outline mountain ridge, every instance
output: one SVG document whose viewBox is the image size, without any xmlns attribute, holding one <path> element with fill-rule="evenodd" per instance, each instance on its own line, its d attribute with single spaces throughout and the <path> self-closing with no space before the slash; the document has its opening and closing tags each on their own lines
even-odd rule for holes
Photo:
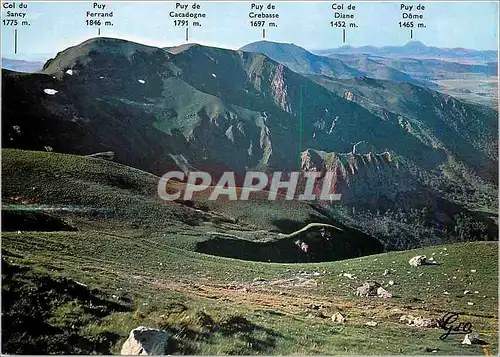
<svg viewBox="0 0 500 357">
<path fill-rule="evenodd" d="M 316 55 L 308 51 L 303 48 L 291 43 L 280 43 L 268 41 L 258 41 L 246 45 L 240 48 L 241 51 L 262 53 L 268 57 L 276 61 L 284 64 L 291 69 L 299 73 L 311 73 L 324 75 L 336 78 L 349 78 L 355 76 L 360 76 L 364 74 L 350 67 L 341 61 L 336 59 L 330 59 Z"/>
<path fill-rule="evenodd" d="M 344 79 L 338 79 L 339 90 L 297 73 L 262 54 L 194 45 L 175 51 L 101 38 L 72 47 L 47 63 L 43 73 L 29 75 L 2 70 L 2 89 L 4 96 L 2 137 L 5 147 L 86 155 L 96 152 L 113 151 L 118 162 L 160 175 L 180 167 L 207 171 L 216 177 L 223 171 L 234 171 L 240 175 L 249 170 L 276 171 L 310 170 L 296 163 L 306 152 L 329 153 L 314 156 L 318 167 L 335 167 L 344 173 L 337 178 L 346 198 L 344 207 L 354 207 L 365 198 L 366 210 L 413 209 L 428 206 L 432 200 L 443 203 L 434 207 L 430 217 L 439 211 L 440 227 L 427 232 L 436 241 L 449 239 L 456 213 L 483 204 L 489 207 L 492 203 L 478 194 L 469 203 L 459 203 L 467 192 L 489 192 L 494 189 L 474 181 L 458 184 L 449 177 L 460 177 L 465 169 L 447 168 L 452 160 L 472 171 L 494 166 L 495 157 L 478 162 L 479 168 L 471 167 L 466 155 L 483 155 L 483 142 L 463 134 L 464 124 L 476 118 L 476 109 L 467 104 L 422 87 L 407 85 L 403 92 L 389 82 L 382 84 L 391 88 L 386 93 L 400 101 L 408 93 L 413 94 L 410 107 L 401 106 L 408 114 L 393 112 L 395 105 L 377 113 L 358 99 L 363 93 L 356 93 Z M 362 155 L 387 152 L 395 159 L 386 165 L 371 165 Z M 376 93 L 382 83 L 362 77 L 356 79 L 366 85 L 369 93 Z M 379 235 L 382 241 L 394 248 L 394 238 L 387 232 Z M 457 149 L 446 139 L 459 135 L 464 144 Z M 411 112 L 419 112 L 424 104 L 429 107 L 426 117 L 410 117 Z M 356 213 L 357 223 L 364 224 L 372 219 L 364 213 Z M 406 246 L 418 245 L 417 237 L 407 233 Z M 327 162 L 333 153 L 341 161 L 332 166 Z M 462 111 L 461 116 L 448 115 L 448 108 Z M 443 142 L 436 146 L 428 138 L 439 137 Z M 450 135 L 438 135 L 445 128 Z M 299 115 L 305 119 L 300 127 Z M 377 191 L 370 188 L 376 182 Z"/>
</svg>

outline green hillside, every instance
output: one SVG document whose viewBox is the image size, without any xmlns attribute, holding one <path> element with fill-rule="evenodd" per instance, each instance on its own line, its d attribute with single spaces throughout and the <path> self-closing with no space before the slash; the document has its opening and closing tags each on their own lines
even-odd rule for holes
<svg viewBox="0 0 500 357">
<path fill-rule="evenodd" d="M 408 314 L 439 318 L 449 311 L 460 313 L 460 321 L 469 321 L 487 342 L 490 353 L 498 352 L 497 328 L 498 246 L 497 242 L 479 242 L 422 248 L 414 251 L 386 253 L 324 263 L 279 264 L 231 259 L 196 252 L 196 243 L 209 241 L 208 232 L 236 235 L 259 242 L 265 232 L 278 238 L 280 228 L 271 224 L 281 216 L 304 223 L 310 220 L 318 222 L 325 218 L 308 206 L 288 208 L 282 202 L 260 215 L 261 202 L 257 201 L 244 212 L 254 221 L 237 220 L 199 196 L 192 205 L 159 202 L 155 197 L 156 176 L 108 161 L 61 154 L 2 150 L 2 216 L 10 223 L 2 234 L 2 352 L 7 353 L 118 353 L 130 330 L 140 325 L 161 328 L 173 334 L 168 353 L 201 354 L 319 354 L 437 354 L 484 354 L 482 346 L 461 346 L 461 336 L 451 336 L 444 341 L 438 340 L 443 331 L 406 326 L 398 321 L 401 315 Z M 354 296 L 355 289 L 366 280 L 378 281 L 396 296 L 386 300 Z M 440 265 L 411 268 L 407 261 L 416 254 L 433 255 Z M 329 317 L 338 310 L 348 317 L 345 324 L 334 324 Z M 367 321 L 377 321 L 377 327 L 366 326 Z M 344 273 L 352 274 L 356 278 L 350 280 Z M 243 206 L 233 206 L 242 213 Z"/>
</svg>

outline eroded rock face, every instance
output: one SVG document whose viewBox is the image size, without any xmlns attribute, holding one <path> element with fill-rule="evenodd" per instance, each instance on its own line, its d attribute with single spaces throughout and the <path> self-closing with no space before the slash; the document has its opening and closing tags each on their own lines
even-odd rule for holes
<svg viewBox="0 0 500 357">
<path fill-rule="evenodd" d="M 271 83 L 272 88 L 275 102 L 280 108 L 286 112 L 291 113 L 291 109 L 288 100 L 288 91 L 287 87 L 285 83 L 284 72 L 284 67 L 282 64 L 278 64 L 275 74 Z"/>
<path fill-rule="evenodd" d="M 409 178 L 406 166 L 399 162 L 393 162 L 390 152 L 375 153 L 371 152 L 360 154 L 351 152 L 347 153 L 329 152 L 309 149 L 301 152 L 301 170 L 322 172 L 322 176 L 315 181 L 313 192 L 318 195 L 324 182 L 328 178 L 333 192 L 342 194 L 342 202 L 357 202 L 379 198 L 382 195 L 392 200 L 396 198 L 398 194 L 415 190 L 415 183 Z M 352 150 L 359 152 L 366 152 L 366 146 L 364 142 L 355 144 Z"/>
<path fill-rule="evenodd" d="M 121 355 L 164 355 L 166 354 L 169 335 L 164 331 L 141 326 L 131 331 L 128 339 L 124 343 L 121 350 Z"/>
</svg>

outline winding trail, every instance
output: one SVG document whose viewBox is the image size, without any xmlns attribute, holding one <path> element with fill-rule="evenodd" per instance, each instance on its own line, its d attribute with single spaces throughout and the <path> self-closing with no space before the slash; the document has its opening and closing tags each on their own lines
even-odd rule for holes
<svg viewBox="0 0 500 357">
<path fill-rule="evenodd" d="M 291 233 L 286 234 L 284 233 L 278 233 L 278 237 L 286 239 L 287 238 L 291 238 L 300 234 L 312 228 L 317 227 L 324 227 L 333 228 L 339 231 L 343 232 L 343 230 L 342 229 L 332 225 L 323 223 L 309 223 L 309 224 L 302 228 L 298 230 Z M 218 232 L 207 232 L 207 234 L 225 236 L 238 239 L 242 239 L 245 240 L 245 238 L 236 236 L 236 235 L 226 233 Z M 268 231 L 259 230 L 257 231 L 247 231 L 247 233 L 261 233 L 265 232 L 270 233 L 272 233 Z"/>
</svg>

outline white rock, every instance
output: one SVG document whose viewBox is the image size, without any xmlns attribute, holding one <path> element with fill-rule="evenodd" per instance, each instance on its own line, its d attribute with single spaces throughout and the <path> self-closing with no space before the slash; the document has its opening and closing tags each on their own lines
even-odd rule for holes
<svg viewBox="0 0 500 357">
<path fill-rule="evenodd" d="M 58 91 L 53 89 L 47 89 L 49 88 L 45 89 L 44 88 L 44 92 L 47 94 L 52 95 L 56 95 L 54 94 L 58 93 Z"/>
<path fill-rule="evenodd" d="M 388 292 L 388 291 L 381 287 L 380 286 L 377 290 L 377 296 L 380 298 L 392 298 L 392 293 Z"/>
<path fill-rule="evenodd" d="M 475 305 L 473 304 L 475 303 L 471 302 L 466 303 L 470 306 Z"/>
<path fill-rule="evenodd" d="M 391 279 L 388 283 L 388 285 L 394 285 L 394 281 L 392 280 Z"/>
<path fill-rule="evenodd" d="M 444 291 L 443 294 L 445 295 L 449 295 L 450 293 L 446 291 Z"/>
<path fill-rule="evenodd" d="M 472 273 L 476 273 L 478 271 L 476 269 L 472 269 L 471 271 Z"/>
<path fill-rule="evenodd" d="M 479 333 L 475 332 L 471 332 L 471 333 L 466 334 L 463 341 L 462 340 L 462 344 L 466 344 L 469 345 L 474 344 L 479 342 Z"/>
<path fill-rule="evenodd" d="M 145 84 L 145 80 L 141 79 L 138 79 L 138 82 L 142 84 Z"/>
<path fill-rule="evenodd" d="M 474 291 L 475 294 L 479 294 L 479 291 Z"/>
<path fill-rule="evenodd" d="M 366 322 L 367 327 L 368 326 L 372 326 L 373 327 L 378 325 L 378 323 L 374 321 L 370 321 Z"/>
<path fill-rule="evenodd" d="M 385 276 L 389 274 L 389 270 L 385 269 L 382 275 Z"/>
<path fill-rule="evenodd" d="M 331 320 L 336 323 L 345 323 L 346 319 L 341 313 L 337 312 L 331 317 Z"/>
<path fill-rule="evenodd" d="M 420 256 L 415 256 L 410 259 L 409 262 L 410 265 L 416 267 L 420 266 L 423 264 L 425 264 L 426 258 L 426 256 L 424 255 L 418 255 Z"/>
<path fill-rule="evenodd" d="M 462 293 L 464 293 L 464 295 L 468 294 L 471 292 L 468 290 L 466 290 Z"/>
<path fill-rule="evenodd" d="M 212 73 L 212 77 L 217 78 L 216 74 L 214 73 Z"/>
<path fill-rule="evenodd" d="M 130 332 L 128 339 L 124 343 L 121 350 L 121 355 L 165 355 L 169 336 L 166 332 L 156 329 L 149 328 L 142 326 L 140 326 Z"/>
<path fill-rule="evenodd" d="M 420 316 L 414 317 L 416 316 L 408 315 L 404 315 L 400 317 L 399 321 L 405 323 L 410 326 L 418 327 L 423 328 L 430 328 L 437 327 L 438 325 L 437 320 Z"/>
<path fill-rule="evenodd" d="M 348 278 L 351 279 L 355 279 L 355 278 L 354 274 L 344 273 L 343 276 Z"/>
<path fill-rule="evenodd" d="M 66 74 L 71 75 L 73 75 L 73 70 L 72 69 L 68 69 L 66 72 Z"/>
</svg>

